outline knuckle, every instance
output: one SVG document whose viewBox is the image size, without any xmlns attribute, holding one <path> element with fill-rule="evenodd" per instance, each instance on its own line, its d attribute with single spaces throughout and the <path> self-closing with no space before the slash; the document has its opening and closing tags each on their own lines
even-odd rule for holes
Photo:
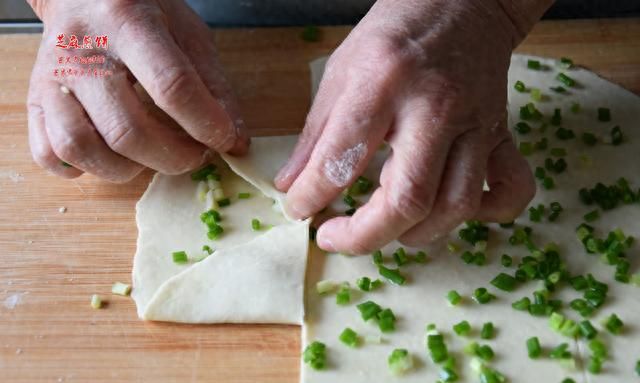
<svg viewBox="0 0 640 383">
<path fill-rule="evenodd" d="M 103 138 L 106 144 L 114 151 L 121 154 L 127 153 L 130 149 L 132 145 L 131 140 L 134 138 L 132 133 L 134 129 L 133 125 L 125 118 L 121 116 L 113 115 L 106 119 L 101 125 L 100 130 L 104 131 Z"/>
<path fill-rule="evenodd" d="M 428 201 L 432 198 L 427 197 L 430 193 L 420 184 L 412 180 L 408 179 L 406 184 L 399 190 L 388 196 L 386 200 L 388 207 L 392 214 L 395 214 L 411 222 L 415 222 L 427 216 L 431 209 L 431 203 Z"/>
<path fill-rule="evenodd" d="M 185 104 L 192 100 L 196 90 L 197 85 L 193 71 L 187 67 L 181 66 L 179 67 L 172 67 L 164 68 L 153 76 L 152 87 L 149 92 L 157 105 L 162 108 L 174 108 Z"/>
<path fill-rule="evenodd" d="M 443 211 L 450 216 L 452 220 L 459 221 L 472 217 L 478 209 L 481 201 L 470 192 L 465 192 L 461 194 L 453 196 L 446 196 L 445 198 Z"/>
<path fill-rule="evenodd" d="M 362 255 L 371 253 L 376 250 L 375 249 L 371 244 L 369 244 L 361 239 L 353 239 L 350 245 L 349 246 L 350 252 L 351 254 Z"/>
<path fill-rule="evenodd" d="M 86 156 L 86 151 L 89 145 L 83 134 L 73 133 L 51 143 L 53 151 L 58 157 L 67 162 L 77 163 L 82 161 Z"/>
</svg>

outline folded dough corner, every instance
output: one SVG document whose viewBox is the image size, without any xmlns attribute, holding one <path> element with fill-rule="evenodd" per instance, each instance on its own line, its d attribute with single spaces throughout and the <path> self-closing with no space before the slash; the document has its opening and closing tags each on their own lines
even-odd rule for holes
<svg viewBox="0 0 640 383">
<path fill-rule="evenodd" d="M 309 221 L 296 221 L 284 216 L 281 207 L 285 196 L 273 187 L 272 180 L 295 143 L 295 136 L 254 139 L 249 155 L 239 158 L 223 155 L 219 165 L 228 164 L 231 170 L 222 179 L 226 191 L 245 192 L 251 187 L 252 197 L 247 200 L 236 200 L 230 208 L 221 209 L 226 232 L 220 241 L 209 241 L 199 216 L 204 207 L 196 199 L 196 185 L 188 175 L 170 176 L 157 174 L 136 206 L 136 219 L 139 233 L 133 269 L 133 297 L 136 303 L 139 317 L 143 319 L 187 323 L 271 323 L 302 324 L 304 312 L 303 307 L 304 282 L 307 261 Z M 214 248 L 215 252 L 201 261 L 179 266 L 172 261 L 171 252 L 184 251 L 190 254 L 199 252 L 205 243 Z M 274 226 L 257 233 L 251 230 L 250 223 L 255 216 Z"/>
</svg>

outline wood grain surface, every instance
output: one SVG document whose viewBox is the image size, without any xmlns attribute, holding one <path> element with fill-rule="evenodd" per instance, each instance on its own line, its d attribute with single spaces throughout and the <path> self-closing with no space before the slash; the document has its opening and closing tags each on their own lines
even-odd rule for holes
<svg viewBox="0 0 640 383">
<path fill-rule="evenodd" d="M 143 322 L 136 317 L 134 304 L 130 299 L 109 295 L 113 281 L 129 282 L 136 237 L 134 206 L 149 181 L 151 173 L 147 171 L 128 185 L 112 185 L 88 176 L 67 182 L 49 175 L 32 163 L 28 146 L 25 104 L 29 75 L 40 40 L 38 35 L 7 35 L 0 38 L 0 382 L 261 382 L 293 383 L 298 380 L 300 329 L 294 326 L 238 325 L 199 326 Z M 299 132 L 309 106 L 309 61 L 334 49 L 350 30 L 345 27 L 322 28 L 322 41 L 310 44 L 299 39 L 300 29 L 219 30 L 213 32 L 225 68 L 240 100 L 244 114 L 253 135 L 274 135 Z M 599 21 L 543 22 L 538 25 L 518 51 L 553 57 L 566 56 L 640 95 L 640 19 Z M 93 293 L 101 294 L 110 301 L 104 310 L 93 310 L 88 304 Z M 66 213 L 59 212 L 59 207 L 67 207 Z"/>
</svg>

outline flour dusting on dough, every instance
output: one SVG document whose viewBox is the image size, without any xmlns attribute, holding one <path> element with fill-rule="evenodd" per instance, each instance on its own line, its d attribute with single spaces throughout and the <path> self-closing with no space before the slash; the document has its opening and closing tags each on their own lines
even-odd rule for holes
<svg viewBox="0 0 640 383">
<path fill-rule="evenodd" d="M 343 187 L 347 185 L 352 178 L 355 168 L 358 164 L 367 154 L 367 147 L 365 143 L 361 142 L 355 146 L 346 150 L 337 158 L 335 157 L 331 158 L 324 163 L 324 173 L 330 182 L 339 187 Z"/>
</svg>

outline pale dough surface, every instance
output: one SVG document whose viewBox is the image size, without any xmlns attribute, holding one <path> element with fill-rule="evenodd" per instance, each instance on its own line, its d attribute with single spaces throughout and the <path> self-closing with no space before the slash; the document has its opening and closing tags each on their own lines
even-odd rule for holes
<svg viewBox="0 0 640 383">
<path fill-rule="evenodd" d="M 271 139 L 255 138 L 250 153 L 241 159 L 228 156 L 215 161 L 222 175 L 222 185 L 233 204 L 219 210 L 223 216 L 224 235 L 217 241 L 209 241 L 206 235 L 206 229 L 198 217 L 206 208 L 196 197 L 197 184 L 190 179 L 189 175 L 175 176 L 156 175 L 138 204 L 136 217 L 139 234 L 133 270 L 133 294 L 139 314 L 142 319 L 194 323 L 284 323 L 301 324 L 303 315 L 303 290 L 308 248 L 308 222 L 292 221 L 283 216 L 280 206 L 283 195 L 271 185 L 276 172 L 286 159 L 288 151 L 273 149 L 281 146 L 290 147 L 295 141 L 295 137 L 281 137 Z M 215 249 L 214 254 L 199 262 L 192 262 L 187 265 L 178 265 L 173 262 L 171 252 L 184 250 L 190 255 L 201 254 L 201 247 L 206 244 Z M 273 227 L 256 232 L 250 227 L 253 218 Z M 237 199 L 238 192 L 250 192 L 252 197 L 248 199 Z"/>
<path fill-rule="evenodd" d="M 457 230 L 446 239 L 426 249 L 432 259 L 427 265 L 403 266 L 402 271 L 409 277 L 406 286 L 385 285 L 379 291 L 355 294 L 352 303 L 346 306 L 336 305 L 334 295 L 318 296 L 314 286 L 318 280 L 349 281 L 354 287 L 356 279 L 366 275 L 374 279 L 379 276 L 369 256 L 355 257 L 324 253 L 312 245 L 307 280 L 303 349 L 310 341 L 318 340 L 327 344 L 328 368 L 318 373 L 302 363 L 301 382 L 306 383 L 436 382 L 439 369 L 428 357 L 424 341 L 425 324 L 434 323 L 446 336 L 446 343 L 457 359 L 462 382 L 478 382 L 468 365 L 470 359 L 462 354 L 462 348 L 470 339 L 491 345 L 496 353 L 495 361 L 490 364 L 515 383 L 561 382 L 567 376 L 579 382 L 636 382 L 634 367 L 640 355 L 640 288 L 613 281 L 613 268 L 600 263 L 597 256 L 588 256 L 576 238 L 575 229 L 585 213 L 594 208 L 580 205 L 576 191 L 581 187 L 593 187 L 598 181 L 611 184 L 624 175 L 636 190 L 640 187 L 640 98 L 582 68 L 565 71 L 582 85 L 567 95 L 556 95 L 548 87 L 560 85 L 554 78 L 558 68 L 553 60 L 540 59 L 551 68 L 547 71 L 526 70 L 527 57 L 514 55 L 509 75 L 509 106 L 510 128 L 518 121 L 519 107 L 529 102 L 529 94 L 514 92 L 513 85 L 517 79 L 543 90 L 552 99 L 535 104 L 548 117 L 555 107 L 562 107 L 563 127 L 574 129 L 578 137 L 585 130 L 606 136 L 614 125 L 620 125 L 627 139 L 623 145 L 616 147 L 600 144 L 594 148 L 586 148 L 580 140 L 560 141 L 553 136 L 553 127 L 548 131 L 549 147 L 566 147 L 568 168 L 564 174 L 554 175 L 556 189 L 552 191 L 539 190 L 533 204 L 559 201 L 565 210 L 556 222 L 530 223 L 526 211 L 516 222 L 534 228 L 534 240 L 539 246 L 552 241 L 558 243 L 571 271 L 576 274 L 592 273 L 610 286 L 607 302 L 591 320 L 607 343 L 611 354 L 600 375 L 591 375 L 580 368 L 576 371 L 567 370 L 558 363 L 547 358 L 532 361 L 527 357 L 525 339 L 538 335 L 543 346 L 548 349 L 562 342 L 570 342 L 572 352 L 583 360 L 588 353 L 584 342 L 575 342 L 552 332 L 545 318 L 536 318 L 511 308 L 512 302 L 530 294 L 539 287 L 537 282 L 530 282 L 509 293 L 499 291 L 488 283 L 501 271 L 513 274 L 515 268 L 505 269 L 500 265 L 500 254 L 512 254 L 515 263 L 528 252 L 522 247 L 513 247 L 505 243 L 511 232 L 492 224 L 487 256 L 489 264 L 483 267 L 464 265 L 457 254 L 449 254 L 445 246 L 448 240 L 464 245 L 457 237 Z M 398 318 L 396 332 L 383 335 L 384 344 L 365 344 L 356 350 L 346 347 L 337 338 L 346 326 L 363 335 L 380 334 L 377 326 L 362 321 L 355 304 L 371 299 L 384 307 L 390 307 Z M 640 237 L 640 204 L 624 205 L 602 214 L 602 218 L 593 224 L 601 237 L 618 226 L 627 234 Z M 406 348 L 416 357 L 417 367 L 415 371 L 399 378 L 391 376 L 387 367 L 387 357 L 394 348 Z M 612 337 L 598 322 L 613 311 L 627 324 L 626 334 Z M 478 305 L 468 298 L 475 288 L 485 286 L 499 298 L 486 305 Z M 474 335 L 467 339 L 456 336 L 450 328 L 461 320 L 468 320 L 474 328 Z M 497 329 L 495 339 L 488 341 L 480 340 L 478 333 L 482 323 L 492 321 Z M 447 292 L 454 288 L 467 300 L 459 307 L 449 307 L 445 298 Z M 365 175 L 376 179 L 386 153 L 379 151 Z M 596 108 L 601 106 L 610 107 L 612 115 L 611 123 L 597 122 Z M 319 81 L 324 64 L 324 58 L 312 63 L 313 80 Z M 558 296 L 566 303 L 580 295 L 568 286 Z M 548 152 L 527 157 L 532 167 L 541 166 Z M 638 244 L 628 254 L 632 262 L 632 271 L 638 272 Z M 393 243 L 384 249 L 388 264 L 394 265 L 389 256 L 401 244 Z M 569 111 L 571 102 L 581 103 L 582 111 L 576 115 Z M 540 133 L 535 132 L 521 138 L 534 142 L 540 139 Z M 591 165 L 585 165 L 579 157 L 582 153 L 591 157 Z M 562 312 L 574 319 L 580 319 L 573 311 L 566 307 Z M 338 201 L 333 208 L 343 212 L 347 207 Z"/>
</svg>

